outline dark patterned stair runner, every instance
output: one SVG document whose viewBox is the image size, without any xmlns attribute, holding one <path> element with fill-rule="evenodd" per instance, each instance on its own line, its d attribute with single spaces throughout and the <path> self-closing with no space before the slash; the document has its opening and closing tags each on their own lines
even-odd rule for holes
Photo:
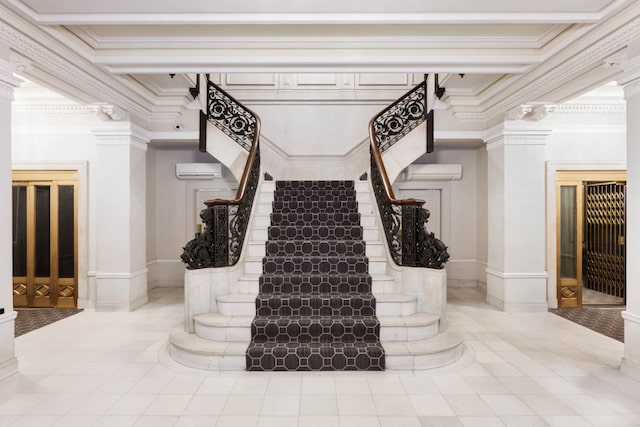
<svg viewBox="0 0 640 427">
<path fill-rule="evenodd" d="M 384 351 L 379 341 L 380 325 L 375 315 L 376 302 L 371 292 L 371 283 L 353 181 L 277 181 L 262 273 L 259 282 L 259 294 L 256 300 L 256 316 L 251 325 L 252 341 L 247 351 L 247 370 L 384 370 Z"/>
</svg>

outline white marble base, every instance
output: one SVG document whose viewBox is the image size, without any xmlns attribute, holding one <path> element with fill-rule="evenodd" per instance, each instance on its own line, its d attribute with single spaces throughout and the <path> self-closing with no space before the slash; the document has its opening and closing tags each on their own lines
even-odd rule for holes
<svg viewBox="0 0 640 427">
<path fill-rule="evenodd" d="M 487 269 L 487 303 L 505 312 L 546 312 L 548 309 L 547 298 L 547 273 L 503 273 L 491 269 Z"/>
<path fill-rule="evenodd" d="M 12 375 L 18 371 L 18 362 L 15 356 L 15 320 L 17 316 L 17 312 L 11 311 L 0 316 L 0 381 Z"/>
<path fill-rule="evenodd" d="M 102 274 L 98 273 L 96 276 L 96 296 L 95 309 L 98 311 L 132 311 L 144 305 L 148 302 L 147 286 L 147 270 L 146 269 L 133 273 L 116 273 Z"/>
</svg>

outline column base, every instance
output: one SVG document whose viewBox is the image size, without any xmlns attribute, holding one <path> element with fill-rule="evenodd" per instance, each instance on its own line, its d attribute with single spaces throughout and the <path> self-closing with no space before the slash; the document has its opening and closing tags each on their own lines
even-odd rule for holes
<svg viewBox="0 0 640 427">
<path fill-rule="evenodd" d="M 15 356 L 15 320 L 18 312 L 12 311 L 1 316 L 0 317 L 0 381 L 18 372 L 18 362 Z"/>
<path fill-rule="evenodd" d="M 627 311 L 621 312 L 624 320 L 624 330 L 625 334 L 624 347 L 624 356 L 621 362 L 620 371 L 624 374 L 636 380 L 640 381 L 640 316 Z"/>
<path fill-rule="evenodd" d="M 548 308 L 546 296 L 547 288 L 547 276 L 546 272 L 540 273 L 504 273 L 487 268 L 487 294 L 486 299 L 487 303 L 502 311 L 509 312 L 546 312 Z"/>
<path fill-rule="evenodd" d="M 145 269 L 138 272 L 132 273 L 114 273 L 104 274 L 98 273 L 96 276 L 96 292 L 95 311 L 132 311 L 144 305 L 148 302 L 147 286 L 147 270 Z"/>
</svg>

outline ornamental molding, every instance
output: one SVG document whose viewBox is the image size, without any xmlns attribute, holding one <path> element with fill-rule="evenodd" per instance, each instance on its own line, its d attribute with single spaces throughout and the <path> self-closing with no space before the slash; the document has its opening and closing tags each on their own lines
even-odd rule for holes
<svg viewBox="0 0 640 427">
<path fill-rule="evenodd" d="M 123 121 L 129 119 L 129 113 L 120 108 L 112 105 L 98 105 L 92 107 L 94 110 L 98 118 L 103 121 Z"/>
<path fill-rule="evenodd" d="M 548 113 L 555 111 L 555 104 L 524 104 L 510 111 L 505 114 L 505 120 L 516 120 L 539 121 L 545 118 Z"/>
<path fill-rule="evenodd" d="M 626 112 L 626 103 L 613 103 L 609 104 L 560 104 L 555 106 L 553 113 L 572 114 L 617 114 Z"/>
<path fill-rule="evenodd" d="M 488 130 L 483 138 L 483 140 L 487 146 L 492 145 L 544 145 L 552 131 L 547 129 L 511 129 L 503 123 Z"/>
<path fill-rule="evenodd" d="M 639 80 L 635 80 L 634 82 L 627 84 L 625 84 L 624 89 L 624 95 L 625 99 L 627 99 L 640 95 L 640 78 Z"/>
<path fill-rule="evenodd" d="M 3 21 L 0 21 L 0 40 L 31 61 L 29 68 L 37 68 L 37 64 L 45 64 L 47 73 L 63 76 L 65 80 L 73 81 L 78 87 L 82 87 L 97 98 L 101 99 L 117 101 L 118 104 L 125 106 L 127 110 L 132 111 L 146 118 L 149 113 L 139 105 L 133 102 L 95 77 L 72 62 L 51 51 L 40 43 Z"/>
<path fill-rule="evenodd" d="M 525 145 L 529 146 L 536 145 L 545 145 L 547 140 L 547 135 L 504 135 L 504 145 Z"/>
<path fill-rule="evenodd" d="M 468 122 L 486 122 L 489 117 L 487 113 L 481 112 L 471 112 L 457 111 L 459 112 L 454 111 L 452 114 L 455 118 L 461 121 Z"/>
<path fill-rule="evenodd" d="M 13 99 L 14 90 L 14 86 L 6 84 L 5 83 L 0 81 L 0 98 L 9 99 L 7 100 L 12 101 Z"/>
<path fill-rule="evenodd" d="M 523 99 L 535 99 L 540 91 L 544 89 L 548 90 L 559 86 L 566 82 L 568 77 L 583 69 L 595 63 L 604 61 L 610 55 L 626 47 L 629 42 L 640 37 L 640 19 L 635 19 L 572 57 L 559 66 L 545 73 L 543 77 L 531 82 L 524 88 L 512 94 L 503 100 L 487 112 L 489 118 L 495 118 L 507 106 L 514 104 Z"/>
<path fill-rule="evenodd" d="M 182 112 L 153 112 L 149 114 L 149 121 L 153 123 L 174 123 L 178 119 L 182 117 Z"/>
<path fill-rule="evenodd" d="M 82 115 L 95 114 L 96 110 L 93 106 L 79 105 L 27 105 L 13 104 L 12 108 L 13 114 L 30 115 L 46 114 L 49 115 Z"/>
</svg>

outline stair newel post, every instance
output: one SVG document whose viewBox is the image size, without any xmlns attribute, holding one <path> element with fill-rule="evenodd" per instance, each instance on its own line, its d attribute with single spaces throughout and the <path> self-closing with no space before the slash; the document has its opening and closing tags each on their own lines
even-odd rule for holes
<svg viewBox="0 0 640 427">
<path fill-rule="evenodd" d="M 220 267 L 229 265 L 229 218 L 228 205 L 215 205 L 215 204 L 209 207 L 213 212 L 212 219 L 213 224 L 212 231 L 214 246 L 214 267 Z"/>
<path fill-rule="evenodd" d="M 417 262 L 416 239 L 417 232 L 416 227 L 416 212 L 415 205 L 402 205 L 402 219 L 401 234 L 402 246 L 401 244 L 402 252 L 402 265 L 409 266 L 415 266 Z"/>
</svg>

